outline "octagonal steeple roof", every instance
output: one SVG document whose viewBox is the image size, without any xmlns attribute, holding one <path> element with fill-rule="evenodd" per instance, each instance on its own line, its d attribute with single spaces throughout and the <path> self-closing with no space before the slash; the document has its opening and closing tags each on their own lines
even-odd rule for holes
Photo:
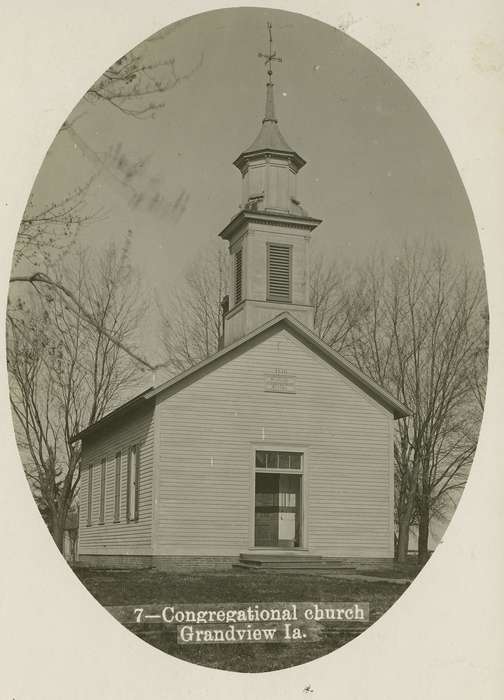
<svg viewBox="0 0 504 700">
<path fill-rule="evenodd" d="M 298 171 L 306 162 L 286 141 L 279 128 L 275 111 L 274 96 L 274 85 L 272 79 L 272 61 L 283 61 L 272 48 L 271 24 L 268 22 L 269 40 L 269 54 L 260 53 L 259 56 L 266 59 L 265 62 L 268 67 L 267 74 L 265 113 L 259 133 L 250 146 L 242 152 L 234 162 L 235 166 L 242 170 L 248 161 L 267 155 L 283 156 L 292 162 Z"/>
<path fill-rule="evenodd" d="M 284 156 L 295 164 L 297 170 L 304 166 L 306 161 L 289 145 L 280 130 L 275 112 L 274 99 L 274 88 L 273 83 L 269 81 L 266 86 L 266 94 L 265 115 L 263 119 L 261 128 L 257 136 L 250 146 L 243 151 L 234 162 L 234 165 L 241 170 L 246 162 L 255 158 L 269 154 L 279 156 Z"/>
</svg>

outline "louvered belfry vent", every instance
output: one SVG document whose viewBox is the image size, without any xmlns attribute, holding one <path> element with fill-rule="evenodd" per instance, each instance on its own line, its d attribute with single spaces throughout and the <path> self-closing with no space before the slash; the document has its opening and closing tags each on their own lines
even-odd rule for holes
<svg viewBox="0 0 504 700">
<path fill-rule="evenodd" d="M 291 246 L 287 245 L 268 243 L 267 280 L 267 294 L 268 300 L 289 303 L 291 300 Z"/>
<path fill-rule="evenodd" d="M 234 290 L 235 304 L 241 303 L 242 297 L 242 249 L 240 249 L 235 253 L 234 260 Z"/>
</svg>

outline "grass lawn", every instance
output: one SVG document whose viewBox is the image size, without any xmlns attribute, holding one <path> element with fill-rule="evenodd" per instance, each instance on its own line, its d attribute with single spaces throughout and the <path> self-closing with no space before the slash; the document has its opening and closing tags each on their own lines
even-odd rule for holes
<svg viewBox="0 0 504 700">
<path fill-rule="evenodd" d="M 182 573 L 164 572 L 153 570 L 115 570 L 79 569 L 75 572 L 89 591 L 104 606 L 186 603 L 244 603 L 285 601 L 338 602 L 370 602 L 370 624 L 376 621 L 403 593 L 408 585 L 396 583 L 346 580 L 322 575 L 318 576 L 298 574 L 287 575 L 268 571 L 255 572 L 235 570 Z M 321 639 L 315 642 L 299 642 L 220 644 L 200 644 L 178 645 L 173 626 L 161 624 L 137 624 L 127 625 L 129 629 L 147 642 L 173 656 L 202 665 L 230 671 L 249 672 L 271 671 L 301 664 L 324 655 L 345 644 L 363 631 L 363 627 L 356 628 L 354 623 L 333 623 L 325 626 Z"/>
<path fill-rule="evenodd" d="M 398 578 L 396 579 L 408 578 L 412 580 L 416 577 L 423 567 L 417 563 L 415 558 L 403 563 L 395 562 L 393 568 L 374 569 L 364 570 L 360 570 L 359 573 L 363 575 L 387 578 Z"/>
</svg>

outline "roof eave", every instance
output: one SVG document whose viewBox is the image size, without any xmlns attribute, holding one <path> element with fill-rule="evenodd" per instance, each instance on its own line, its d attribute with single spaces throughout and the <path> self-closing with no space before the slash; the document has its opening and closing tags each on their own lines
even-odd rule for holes
<svg viewBox="0 0 504 700">
<path fill-rule="evenodd" d="M 379 403 L 385 406 L 393 415 L 395 419 L 404 418 L 411 415 L 412 411 L 337 353 L 288 312 L 283 312 L 242 338 L 229 345 L 203 361 L 156 387 L 150 387 L 113 411 L 75 435 L 70 440 L 71 444 L 88 436 L 113 420 L 139 405 L 152 399 L 162 392 L 182 382 L 189 377 L 210 366 L 217 360 L 276 325 L 282 323 L 297 332 L 319 349 L 342 370 L 352 377 L 354 382 L 362 387 Z"/>
<path fill-rule="evenodd" d="M 393 415 L 395 419 L 404 418 L 412 414 L 412 411 L 406 406 L 344 358 L 318 337 L 314 332 L 307 328 L 296 319 L 291 316 L 288 320 L 291 326 L 295 327 L 299 331 L 338 365 L 341 370 L 347 373 L 352 377 L 354 382 L 362 387 L 377 401 L 386 407 Z"/>
<path fill-rule="evenodd" d="M 262 210 L 253 210 L 241 209 L 229 222 L 219 234 L 221 238 L 228 240 L 233 236 L 238 228 L 246 221 L 254 221 L 257 223 L 262 223 L 272 219 L 277 223 L 290 224 L 294 226 L 304 228 L 310 231 L 314 230 L 323 220 L 306 216 L 302 216 L 286 213 L 275 212 Z"/>
<path fill-rule="evenodd" d="M 72 444 L 87 437 L 92 433 L 99 429 L 113 420 L 139 405 L 149 398 L 147 395 L 152 388 L 152 386 L 115 409 L 87 427 L 80 431 L 70 438 L 69 443 Z"/>
<path fill-rule="evenodd" d="M 279 156 L 287 158 L 293 162 L 298 171 L 307 163 L 297 152 L 264 147 L 266 148 L 261 148 L 243 152 L 236 158 L 233 164 L 241 171 L 243 166 L 247 161 L 266 156 Z"/>
<path fill-rule="evenodd" d="M 213 355 L 159 386 L 152 388 L 146 392 L 146 399 L 152 398 L 161 392 L 173 387 L 184 380 L 211 365 L 216 361 L 254 338 L 264 333 L 277 324 L 283 323 L 303 336 L 315 346 L 322 350 L 327 357 L 333 360 L 340 370 L 349 375 L 358 386 L 364 387 L 364 391 L 369 394 L 379 403 L 387 408 L 393 415 L 395 419 L 404 418 L 411 415 L 412 411 L 346 360 L 301 323 L 288 312 L 283 312 L 242 338 L 219 351 Z"/>
</svg>

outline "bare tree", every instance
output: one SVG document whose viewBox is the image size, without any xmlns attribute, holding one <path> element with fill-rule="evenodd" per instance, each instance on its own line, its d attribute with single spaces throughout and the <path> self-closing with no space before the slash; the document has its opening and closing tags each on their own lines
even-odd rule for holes
<svg viewBox="0 0 504 700">
<path fill-rule="evenodd" d="M 39 268 L 57 260 L 72 247 L 81 228 L 92 220 L 93 215 L 85 211 L 85 203 L 86 195 L 93 179 L 89 179 L 84 185 L 75 189 L 59 201 L 37 207 L 31 197 L 25 210 L 19 229 L 14 252 L 14 268 L 23 263 L 35 268 Z"/>
<path fill-rule="evenodd" d="M 143 168 L 147 159 L 132 163 L 117 145 L 109 150 L 109 154 L 105 157 L 97 153 L 80 137 L 75 128 L 76 121 L 87 113 L 81 107 L 92 105 L 108 105 L 121 114 L 138 119 L 155 116 L 166 104 L 163 98 L 167 93 L 192 77 L 202 64 L 203 54 L 198 57 L 187 71 L 179 71 L 174 56 L 159 58 L 159 50 L 152 52 L 152 47 L 165 39 L 170 33 L 169 29 L 158 33 L 115 62 L 86 92 L 82 101 L 61 127 L 59 135 L 66 132 L 91 163 L 95 172 L 87 181 L 54 201 L 37 203 L 31 195 L 21 222 L 14 257 L 15 267 L 22 264 L 37 268 L 54 265 L 71 247 L 83 226 L 90 224 L 96 219 L 97 212 L 88 211 L 87 202 L 92 182 L 105 170 L 124 190 L 132 206 L 137 207 L 142 204 L 151 210 L 158 209 L 176 219 L 184 210 L 187 203 L 187 193 L 182 192 L 176 202 L 165 202 L 159 192 L 153 191 L 152 181 L 141 191 L 134 187 L 133 179 Z M 42 284 L 46 286 L 54 281 L 51 275 L 46 274 L 43 282 L 35 275 L 29 280 L 32 285 Z M 17 275 L 17 281 L 24 281 L 28 276 Z"/>
<path fill-rule="evenodd" d="M 121 252 L 112 246 L 99 256 L 78 251 L 74 264 L 59 268 L 59 276 L 78 302 L 88 310 L 84 315 L 55 287 L 35 288 L 29 296 L 10 300 L 8 317 L 7 350 L 11 402 L 17 439 L 29 481 L 40 510 L 45 517 L 56 544 L 62 549 L 65 522 L 78 487 L 80 474 L 80 445 L 70 443 L 71 437 L 80 430 L 97 420 L 124 396 L 136 374 L 136 367 L 120 348 L 121 343 L 134 344 L 136 331 L 141 314 L 141 297 L 138 281 L 130 266 L 126 248 Z M 106 325 L 108 333 L 101 331 Z"/>
<path fill-rule="evenodd" d="M 221 302 L 229 290 L 229 271 L 227 263 L 228 255 L 221 245 L 217 242 L 197 257 L 186 271 L 181 287 L 164 304 L 158 303 L 161 321 L 161 336 L 167 359 L 167 365 L 174 371 L 182 371 L 216 352 L 223 333 L 223 310 Z M 315 332 L 326 342 L 340 351 L 344 350 L 351 337 L 351 330 L 358 321 L 359 313 L 356 297 L 352 292 L 352 273 L 350 267 L 326 262 L 323 255 L 314 257 L 311 274 L 311 297 L 315 312 Z"/>
<path fill-rule="evenodd" d="M 167 303 L 162 304 L 158 302 L 161 320 L 161 336 L 166 356 L 166 365 L 172 372 L 181 371 L 212 355 L 217 351 L 223 332 L 223 311 L 221 302 L 228 289 L 228 278 L 227 255 L 221 246 L 216 244 L 201 254 L 190 266 L 186 272 L 180 288 L 172 294 Z"/>
<path fill-rule="evenodd" d="M 485 311 L 485 290 L 482 276 L 470 271 L 465 265 L 457 267 L 449 261 L 446 251 L 422 245 L 405 246 L 401 255 L 391 262 L 375 258 L 361 272 L 356 288 L 359 292 L 360 323 L 353 330 L 350 358 L 365 372 L 410 407 L 413 415 L 398 421 L 395 445 L 396 477 L 396 518 L 398 526 L 398 556 L 401 561 L 407 557 L 410 526 L 417 519 L 419 532 L 419 559 L 422 564 L 428 556 L 429 525 L 433 512 L 443 512 L 451 493 L 459 491 L 465 484 L 477 441 L 482 407 L 475 404 L 473 389 L 474 360 L 480 358 L 479 386 L 484 384 L 486 373 L 486 356 L 481 343 L 486 334 Z"/>
<path fill-rule="evenodd" d="M 175 57 L 161 60 L 154 58 L 150 55 L 149 48 L 153 40 L 159 40 L 161 34 L 159 33 L 116 61 L 86 92 L 85 99 L 88 103 L 104 102 L 128 116 L 136 118 L 146 118 L 154 116 L 157 110 L 165 106 L 164 102 L 158 101 L 164 93 L 171 90 L 181 83 L 191 78 L 201 65 L 203 60 L 203 53 L 189 71 L 181 74 L 177 69 Z"/>
<path fill-rule="evenodd" d="M 342 354 L 349 354 L 355 333 L 354 332 L 360 320 L 362 299 L 354 289 L 356 274 L 355 265 L 351 265 L 346 261 L 335 261 L 322 254 L 318 254 L 312 258 L 310 274 L 310 299 L 314 309 L 314 332 L 326 343 Z"/>
</svg>

